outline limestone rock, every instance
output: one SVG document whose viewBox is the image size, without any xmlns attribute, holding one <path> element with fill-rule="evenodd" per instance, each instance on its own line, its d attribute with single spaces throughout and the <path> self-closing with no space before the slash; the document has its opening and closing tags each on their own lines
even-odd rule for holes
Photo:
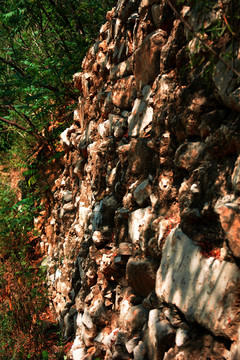
<svg viewBox="0 0 240 360">
<path fill-rule="evenodd" d="M 164 352 L 171 346 L 174 340 L 175 334 L 175 330 L 167 320 L 161 320 L 161 312 L 156 309 L 150 311 L 149 315 L 148 326 L 147 340 L 148 350 L 148 355 L 150 359 L 154 360 L 163 359 Z"/>
<path fill-rule="evenodd" d="M 159 26 L 159 22 L 161 11 L 160 5 L 156 4 L 152 6 L 151 10 L 154 23 L 157 28 Z"/>
<path fill-rule="evenodd" d="M 132 139 L 132 140 L 129 147 L 128 157 L 129 165 L 131 168 L 131 172 L 135 175 L 141 175 L 141 176 L 145 175 L 145 179 L 149 173 L 149 172 L 152 167 L 152 159 L 153 155 L 152 150 L 148 148 L 146 139 L 140 137 L 140 138 L 136 139 Z"/>
<path fill-rule="evenodd" d="M 145 245 L 145 241 L 146 239 L 141 238 L 144 231 L 148 225 L 152 220 L 151 206 L 146 208 L 142 208 L 134 211 L 130 214 L 128 223 L 129 229 L 129 234 L 130 238 L 134 245 L 135 244 L 140 243 L 140 244 L 144 250 Z"/>
<path fill-rule="evenodd" d="M 157 273 L 156 286 L 156 290 L 157 296 L 165 301 L 178 307 L 183 313 L 187 320 L 192 322 L 196 321 L 201 325 L 207 328 L 216 336 L 224 336 L 233 339 L 236 335 L 239 312 L 238 305 L 238 288 L 236 285 L 240 278 L 240 272 L 237 266 L 233 263 L 218 260 L 212 257 L 204 258 L 199 247 L 178 228 L 170 233 L 166 240 L 163 250 L 161 263 Z"/>
<path fill-rule="evenodd" d="M 62 133 L 58 151 L 64 150 L 65 154 L 58 167 L 58 161 L 52 161 L 53 168 L 47 178 L 50 188 L 47 193 L 52 199 L 35 223 L 42 233 L 39 246 L 47 258 L 47 279 L 54 309 L 62 324 L 65 337 L 76 336 L 69 355 L 71 359 L 141 360 L 206 359 L 218 360 L 237 359 L 239 355 L 239 315 L 240 201 L 240 168 L 239 85 L 231 70 L 218 60 L 214 72 L 209 76 L 209 57 L 203 46 L 196 47 L 198 39 L 190 39 L 187 29 L 165 0 L 119 0 L 106 17 L 107 23 L 102 25 L 98 39 L 88 52 L 81 65 L 82 72 L 74 75 L 74 83 L 80 94 L 73 116 L 74 123 Z M 211 11 L 203 11 L 201 2 L 193 1 L 190 6 L 185 6 L 179 0 L 177 9 L 198 34 L 203 28 L 210 30 L 225 14 L 233 31 L 237 34 L 238 26 L 231 18 L 231 6 L 220 0 L 214 3 Z M 231 34 L 225 30 L 212 44 L 217 53 L 229 54 L 229 61 L 239 71 L 239 44 L 234 43 L 234 63 L 228 48 Z M 170 232 L 180 221 L 189 238 L 179 229 Z M 62 120 L 68 122 L 68 113 L 60 113 Z M 194 66 L 194 61 L 199 59 L 199 66 Z M 235 13 L 239 10 L 235 0 Z"/>
<path fill-rule="evenodd" d="M 114 86 L 113 87 L 112 96 L 112 100 L 113 104 L 122 109 L 126 109 L 130 107 L 136 95 L 136 91 L 135 82 L 134 76 L 129 76 L 129 77 L 118 80 Z"/>
<path fill-rule="evenodd" d="M 73 360 L 84 360 L 86 353 L 84 349 L 79 349 L 81 348 L 73 350 L 72 354 L 73 356 Z"/>
<path fill-rule="evenodd" d="M 187 170 L 191 169 L 193 165 L 195 165 L 203 158 L 205 150 L 205 146 L 204 143 L 198 142 L 191 142 L 193 143 L 189 143 L 181 145 L 177 150 L 175 156 L 175 163 L 177 166 Z"/>
<path fill-rule="evenodd" d="M 110 128 L 110 124 L 109 120 L 107 120 L 103 123 L 99 124 L 98 129 L 99 134 L 103 139 L 106 138 L 110 135 L 111 130 Z"/>
<path fill-rule="evenodd" d="M 151 125 L 153 116 L 153 109 L 151 106 L 147 106 L 146 102 L 142 100 L 138 99 L 136 99 L 133 107 L 132 112 L 129 118 L 128 117 L 128 122 L 129 126 L 128 135 L 133 137 L 140 136 L 144 135 L 144 132 L 151 129 Z"/>
<path fill-rule="evenodd" d="M 127 130 L 127 120 L 122 116 L 111 114 L 109 116 L 110 126 L 111 126 L 114 137 L 118 139 L 122 137 L 126 134 Z"/>
<path fill-rule="evenodd" d="M 140 8 L 144 8 L 149 6 L 153 4 L 158 2 L 158 0 L 141 0 L 140 4 Z"/>
<path fill-rule="evenodd" d="M 118 79 L 119 78 L 125 77 L 132 74 L 133 72 L 133 58 L 131 57 L 126 61 L 122 62 L 111 69 L 110 74 L 110 78 L 114 80 Z"/>
<path fill-rule="evenodd" d="M 189 333 L 186 329 L 178 328 L 176 331 L 176 336 L 175 341 L 177 346 L 180 347 L 184 345 L 189 338 L 190 337 Z"/>
<path fill-rule="evenodd" d="M 156 272 L 158 263 L 153 260 L 147 260 L 149 259 L 141 260 L 135 260 L 132 258 L 130 258 L 127 264 L 127 270 L 126 268 L 127 278 L 129 283 L 137 294 L 145 297 L 149 295 L 151 291 L 155 289 Z"/>
<path fill-rule="evenodd" d="M 123 242 L 119 244 L 119 254 L 125 256 L 131 256 L 133 251 L 133 245 L 129 243 L 125 243 Z"/>
<path fill-rule="evenodd" d="M 148 179 L 142 182 L 142 183 L 138 185 L 133 194 L 135 200 L 138 204 L 138 205 L 142 206 L 144 205 L 146 201 L 149 197 L 151 193 L 151 187 L 150 182 Z"/>
<path fill-rule="evenodd" d="M 63 195 L 63 201 L 67 203 L 72 201 L 73 197 L 73 195 L 71 191 L 65 191 Z"/>
<path fill-rule="evenodd" d="M 140 341 L 138 345 L 134 348 L 133 352 L 134 356 L 134 360 L 144 360 L 146 359 L 147 349 L 146 344 L 142 341 Z"/>
<path fill-rule="evenodd" d="M 142 44 L 135 54 L 135 62 L 134 75 L 136 80 L 137 88 L 140 90 L 144 86 L 148 84 L 154 80 L 160 71 L 160 52 L 162 47 L 166 41 L 166 32 L 159 29 L 145 37 L 145 38 Z"/>
<path fill-rule="evenodd" d="M 96 246 L 100 246 L 104 245 L 104 244 L 106 241 L 107 240 L 103 233 L 100 231 L 96 230 L 96 232 L 95 230 L 92 236 L 92 239 L 94 243 Z"/>
<path fill-rule="evenodd" d="M 238 157 L 235 163 L 235 167 L 232 175 L 232 178 L 231 178 L 234 191 L 238 193 L 240 192 L 240 157 Z"/>
<path fill-rule="evenodd" d="M 134 337 L 128 341 L 125 345 L 127 350 L 129 354 L 133 353 L 134 350 L 138 344 L 139 340 L 139 337 L 136 336 Z"/>
<path fill-rule="evenodd" d="M 219 215 L 221 225 L 227 236 L 228 240 L 229 246 L 235 257 L 240 257 L 240 229 L 239 200 L 231 201 L 231 197 L 229 200 L 229 196 L 225 197 L 225 198 L 218 200 L 215 206 L 215 210 Z"/>
<path fill-rule="evenodd" d="M 143 326 L 144 326 L 147 321 L 148 317 L 148 312 L 142 305 L 138 305 L 130 308 L 124 321 L 124 327 L 129 333 L 134 334 L 141 334 Z"/>
</svg>

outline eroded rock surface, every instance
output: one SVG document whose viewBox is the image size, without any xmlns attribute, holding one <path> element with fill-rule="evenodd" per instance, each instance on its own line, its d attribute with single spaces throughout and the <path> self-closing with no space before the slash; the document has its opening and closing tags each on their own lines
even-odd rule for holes
<svg viewBox="0 0 240 360">
<path fill-rule="evenodd" d="M 60 323 L 65 340 L 74 341 L 67 357 L 75 360 L 104 359 L 166 360 L 175 359 L 238 359 L 240 353 L 239 282 L 240 234 L 240 199 L 240 166 L 239 87 L 233 72 L 217 59 L 211 80 L 205 81 L 209 63 L 206 49 L 189 36 L 188 28 L 176 17 L 166 0 L 119 0 L 116 5 L 107 15 L 96 42 L 88 52 L 82 64 L 82 72 L 74 74 L 74 83 L 79 92 L 79 99 L 74 114 L 73 124 L 61 134 L 61 141 L 65 154 L 62 160 L 63 170 L 52 190 L 54 200 L 42 235 L 40 244 L 48 271 L 48 280 L 53 308 Z M 178 6 L 181 13 L 196 31 L 213 24 L 221 17 L 221 3 L 216 3 L 214 13 L 200 12 L 197 1 L 191 8 Z M 193 54 L 204 56 L 198 67 L 193 67 Z M 219 41 L 219 52 L 223 51 L 227 40 L 222 36 Z M 239 55 L 239 45 L 236 41 L 235 52 Z"/>
</svg>

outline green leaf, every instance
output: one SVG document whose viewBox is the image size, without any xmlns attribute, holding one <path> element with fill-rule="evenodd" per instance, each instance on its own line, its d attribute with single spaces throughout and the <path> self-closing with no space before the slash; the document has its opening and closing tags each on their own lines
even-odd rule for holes
<svg viewBox="0 0 240 360">
<path fill-rule="evenodd" d="M 48 360 L 49 358 L 48 352 L 45 350 L 42 352 L 42 360 Z"/>
</svg>

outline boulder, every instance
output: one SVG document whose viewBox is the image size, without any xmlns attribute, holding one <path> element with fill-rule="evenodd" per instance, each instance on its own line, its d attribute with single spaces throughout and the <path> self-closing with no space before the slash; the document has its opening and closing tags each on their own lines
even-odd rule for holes
<svg viewBox="0 0 240 360">
<path fill-rule="evenodd" d="M 238 327 L 239 311 L 238 301 L 239 295 L 239 287 L 235 285 L 238 284 L 240 279 L 240 269 L 233 263 L 218 260 L 213 257 L 205 258 L 202 254 L 200 247 L 195 244 L 191 239 L 184 234 L 180 228 L 175 228 L 167 237 L 163 250 L 161 263 L 157 273 L 156 286 L 156 295 L 163 301 L 176 306 L 180 309 L 188 321 L 193 322 L 197 322 L 210 331 L 216 336 L 222 336 L 227 337 L 233 340 L 236 335 Z"/>
</svg>

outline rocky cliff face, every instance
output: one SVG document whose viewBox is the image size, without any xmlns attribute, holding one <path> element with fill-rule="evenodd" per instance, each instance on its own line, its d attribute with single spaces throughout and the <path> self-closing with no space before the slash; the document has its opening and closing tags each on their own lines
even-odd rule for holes
<svg viewBox="0 0 240 360">
<path fill-rule="evenodd" d="M 115 8 L 107 14 L 107 22 L 101 28 L 99 38 L 84 59 L 81 73 L 74 74 L 75 86 L 79 89 L 80 95 L 72 126 L 60 136 L 65 152 L 63 173 L 55 182 L 52 212 L 42 236 L 41 248 L 45 254 L 52 302 L 66 339 L 74 339 L 68 359 L 150 359 L 240 359 L 240 261 L 240 218 L 239 214 L 240 170 L 240 137 L 239 114 L 240 108 L 238 79 L 224 63 L 215 57 L 215 67 L 211 68 L 210 53 L 189 31 L 176 16 L 167 1 L 141 0 L 119 0 Z M 197 34 L 203 23 L 207 30 L 221 15 L 220 1 L 211 14 L 194 8 L 183 7 L 177 9 Z M 223 35 L 218 42 L 218 51 L 228 53 L 229 39 Z M 240 49 L 235 42 L 233 63 L 236 70 L 240 70 Z M 201 57 L 195 66 L 196 54 Z"/>
</svg>

